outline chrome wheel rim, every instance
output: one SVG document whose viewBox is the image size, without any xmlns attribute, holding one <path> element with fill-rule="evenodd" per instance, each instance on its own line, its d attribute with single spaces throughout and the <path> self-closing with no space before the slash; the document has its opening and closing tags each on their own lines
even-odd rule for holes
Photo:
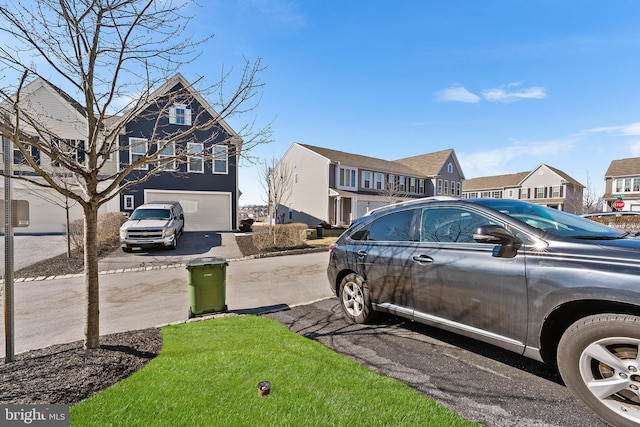
<svg viewBox="0 0 640 427">
<path fill-rule="evenodd" d="M 589 392 L 604 405 L 620 416 L 638 423 L 640 419 L 640 362 L 639 355 L 640 339 L 625 337 L 611 337 L 596 341 L 585 348 L 580 357 L 580 375 Z"/>
<path fill-rule="evenodd" d="M 362 314 L 364 305 L 364 298 L 362 290 L 360 286 L 356 283 L 352 281 L 348 281 L 343 288 L 342 297 L 342 302 L 344 307 L 349 314 L 354 317 L 360 316 Z"/>
</svg>

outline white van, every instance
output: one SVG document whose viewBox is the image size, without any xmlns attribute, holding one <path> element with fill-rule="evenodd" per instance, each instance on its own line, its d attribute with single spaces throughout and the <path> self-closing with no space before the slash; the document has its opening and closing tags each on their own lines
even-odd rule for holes
<svg viewBox="0 0 640 427">
<path fill-rule="evenodd" d="M 123 252 L 131 252 L 134 247 L 144 248 L 161 247 L 165 247 L 171 249 L 176 249 L 178 244 L 178 238 L 183 234 L 184 228 L 184 216 L 183 209 L 179 202 L 173 201 L 159 201 L 141 205 L 135 209 L 128 221 L 123 224 L 120 229 L 120 240 Z"/>
</svg>

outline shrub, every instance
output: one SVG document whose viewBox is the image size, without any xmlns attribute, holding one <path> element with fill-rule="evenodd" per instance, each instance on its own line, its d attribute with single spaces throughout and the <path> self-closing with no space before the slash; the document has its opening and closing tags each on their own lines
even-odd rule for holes
<svg viewBox="0 0 640 427">
<path fill-rule="evenodd" d="M 253 235 L 253 242 L 257 249 L 262 250 L 266 250 L 270 249 L 299 247 L 305 245 L 307 225 L 300 223 L 292 223 L 290 224 L 267 225 L 257 228 Z"/>
<path fill-rule="evenodd" d="M 120 212 L 111 212 L 110 213 L 100 214 L 98 218 L 98 248 L 113 246 L 119 241 L 119 231 L 120 227 L 126 220 Z M 71 222 L 69 229 L 69 238 L 71 242 L 72 251 L 83 252 L 84 246 L 84 242 L 83 238 L 84 232 L 84 219 L 80 219 L 75 221 Z"/>
<path fill-rule="evenodd" d="M 252 224 L 254 223 L 254 219 L 252 218 L 245 218 L 247 219 L 243 219 L 239 222 L 241 223 L 240 227 L 240 231 L 247 232 L 253 231 L 252 230 Z"/>
</svg>

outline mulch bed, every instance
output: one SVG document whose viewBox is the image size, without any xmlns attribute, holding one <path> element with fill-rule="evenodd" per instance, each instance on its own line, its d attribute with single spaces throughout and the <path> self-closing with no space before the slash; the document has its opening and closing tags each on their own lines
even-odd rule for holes
<svg viewBox="0 0 640 427">
<path fill-rule="evenodd" d="M 5 362 L 4 358 L 0 359 L 0 404 L 64 404 L 73 405 L 115 384 L 143 367 L 160 353 L 162 342 L 160 330 L 155 328 L 113 334 L 101 337 L 99 349 L 85 350 L 81 341 L 53 346 L 16 355 L 13 362 Z"/>
</svg>

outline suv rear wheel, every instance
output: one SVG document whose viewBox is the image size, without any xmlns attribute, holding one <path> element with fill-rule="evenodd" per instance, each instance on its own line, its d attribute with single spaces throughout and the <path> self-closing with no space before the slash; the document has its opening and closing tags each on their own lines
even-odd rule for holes
<svg viewBox="0 0 640 427">
<path fill-rule="evenodd" d="M 366 283 L 362 277 L 355 273 L 351 273 L 341 280 L 339 292 L 340 299 L 343 310 L 348 318 L 355 323 L 365 323 L 371 321 L 374 317 L 375 312 L 371 309 L 371 302 L 369 294 L 369 289 Z"/>
<path fill-rule="evenodd" d="M 640 317 L 631 315 L 599 314 L 581 319 L 568 328 L 560 340 L 557 354 L 560 373 L 566 385 L 589 408 L 598 416 L 610 424 L 618 426 L 637 426 L 640 422 Z"/>
</svg>

